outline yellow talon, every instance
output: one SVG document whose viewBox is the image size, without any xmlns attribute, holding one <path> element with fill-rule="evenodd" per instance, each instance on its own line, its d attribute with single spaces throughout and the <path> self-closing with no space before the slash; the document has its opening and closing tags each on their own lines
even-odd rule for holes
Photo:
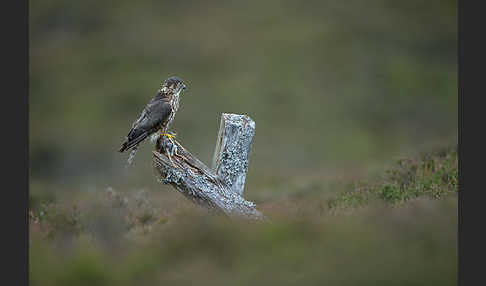
<svg viewBox="0 0 486 286">
<path fill-rule="evenodd" d="M 168 133 L 161 133 L 161 136 L 166 136 L 170 139 L 176 138 L 177 137 Z"/>
</svg>

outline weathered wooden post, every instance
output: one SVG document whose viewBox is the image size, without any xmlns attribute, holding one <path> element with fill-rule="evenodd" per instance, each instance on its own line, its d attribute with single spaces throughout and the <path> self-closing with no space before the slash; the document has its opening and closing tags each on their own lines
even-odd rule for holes
<svg viewBox="0 0 486 286">
<path fill-rule="evenodd" d="M 229 215 L 240 215 L 255 219 L 262 219 L 263 215 L 256 209 L 255 203 L 245 200 L 242 196 L 255 129 L 255 122 L 246 115 L 231 114 L 223 113 L 221 118 L 220 129 L 213 159 L 213 170 L 210 169 L 190 153 L 175 140 L 178 155 L 169 157 L 160 148 L 153 151 L 155 166 L 162 178 L 164 183 L 170 184 L 177 190 L 196 204 L 206 208 L 222 212 Z M 156 146 L 163 146 L 168 142 L 159 142 Z M 168 140 L 164 137 L 157 140 Z"/>
<path fill-rule="evenodd" d="M 212 168 L 215 172 L 225 183 L 232 191 L 242 195 L 244 190 L 244 186 L 249 162 L 249 157 L 253 141 L 255 130 L 255 123 L 248 115 L 242 115 L 223 113 L 221 117 L 220 127 L 212 164 Z"/>
</svg>

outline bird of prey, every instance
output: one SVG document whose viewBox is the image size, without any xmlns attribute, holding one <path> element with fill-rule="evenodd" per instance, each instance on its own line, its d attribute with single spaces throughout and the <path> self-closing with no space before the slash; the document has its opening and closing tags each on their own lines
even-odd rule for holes
<svg viewBox="0 0 486 286">
<path fill-rule="evenodd" d="M 182 79 L 175 77 L 169 77 L 162 85 L 155 95 L 143 110 L 140 116 L 133 124 L 125 140 L 122 144 L 118 152 L 123 152 L 126 150 L 132 150 L 129 160 L 130 163 L 140 143 L 145 140 L 148 136 L 155 135 L 166 136 L 171 140 L 175 135 L 168 133 L 169 126 L 173 120 L 179 107 L 179 98 L 182 92 L 186 87 Z"/>
</svg>

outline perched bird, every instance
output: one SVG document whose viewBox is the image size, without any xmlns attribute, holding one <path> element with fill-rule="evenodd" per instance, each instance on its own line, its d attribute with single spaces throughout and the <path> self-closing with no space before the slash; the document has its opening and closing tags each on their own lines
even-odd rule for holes
<svg viewBox="0 0 486 286">
<path fill-rule="evenodd" d="M 131 164 L 131 159 L 134 155 L 137 149 L 139 144 L 149 136 L 156 135 L 159 131 L 161 136 L 166 136 L 171 140 L 174 136 L 168 132 L 169 126 L 173 120 L 179 107 L 179 98 L 182 92 L 186 87 L 182 79 L 175 77 L 169 77 L 162 85 L 150 102 L 146 106 L 137 120 L 133 124 L 125 140 L 122 144 L 119 153 L 131 149 L 132 151 L 129 161 Z"/>
</svg>

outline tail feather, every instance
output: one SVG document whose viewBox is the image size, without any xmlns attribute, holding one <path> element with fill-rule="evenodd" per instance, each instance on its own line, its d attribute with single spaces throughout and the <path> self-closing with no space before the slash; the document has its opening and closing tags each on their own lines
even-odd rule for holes
<svg viewBox="0 0 486 286">
<path fill-rule="evenodd" d="M 136 146 L 147 137 L 149 136 L 149 133 L 146 131 L 144 132 L 135 138 L 131 139 L 132 138 L 127 138 L 127 139 L 122 145 L 119 151 L 120 152 L 124 152 L 124 151 L 133 147 Z"/>
</svg>

